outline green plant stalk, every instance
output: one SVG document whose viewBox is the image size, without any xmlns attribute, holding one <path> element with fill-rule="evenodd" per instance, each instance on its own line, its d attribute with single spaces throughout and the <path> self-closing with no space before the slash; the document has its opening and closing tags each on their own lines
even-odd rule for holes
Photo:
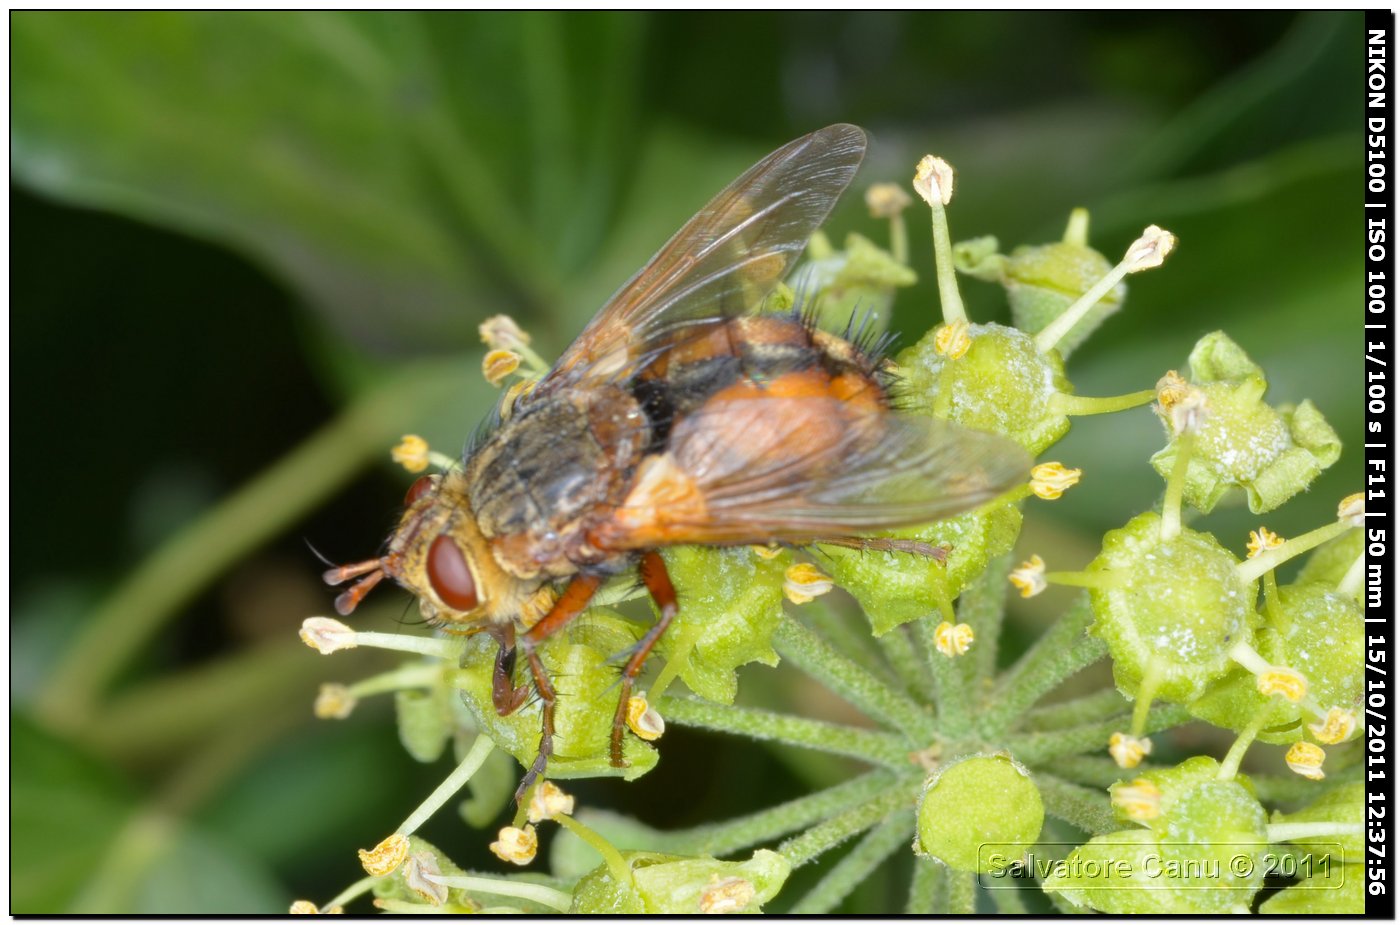
<svg viewBox="0 0 1400 925">
<path fill-rule="evenodd" d="M 1048 731 L 1108 719 L 1125 713 L 1130 704 L 1114 687 L 1072 700 L 1038 708 L 1027 713 L 1021 726 L 1030 731 Z"/>
<path fill-rule="evenodd" d="M 1050 774 L 1038 772 L 1033 776 L 1040 793 L 1047 813 L 1093 835 L 1105 834 L 1123 828 L 1114 817 L 1104 792 L 1069 782 Z"/>
<path fill-rule="evenodd" d="M 1122 769 L 1110 758 L 1105 755 L 1084 754 L 1063 756 L 1057 759 L 1053 770 L 1056 776 L 1079 785 L 1101 790 L 1105 790 L 1113 784 L 1133 776 L 1137 776 L 1154 768 L 1145 762 L 1136 769 Z"/>
<path fill-rule="evenodd" d="M 947 657 L 936 649 L 936 630 L 941 614 L 932 614 L 914 621 L 914 631 L 918 646 L 925 658 L 933 692 L 933 698 L 937 713 L 937 730 L 943 737 L 959 737 L 970 731 L 972 709 L 966 674 L 962 664 L 965 657 Z"/>
<path fill-rule="evenodd" d="M 877 639 L 885 658 L 896 677 L 902 682 L 905 692 L 925 704 L 933 702 L 932 682 L 925 662 L 919 655 L 903 626 L 896 626 Z"/>
<path fill-rule="evenodd" d="M 409 835 L 415 832 L 443 805 L 462 789 L 490 755 L 496 744 L 486 735 L 480 734 L 473 743 L 468 753 L 451 773 L 409 816 L 396 830 L 398 834 Z"/>
<path fill-rule="evenodd" d="M 947 897 L 947 885 L 949 870 L 945 865 L 931 859 L 916 856 L 914 860 L 914 868 L 908 897 L 905 908 L 905 914 L 913 916 L 932 916 L 946 909 Z"/>
<path fill-rule="evenodd" d="M 465 875 L 428 876 L 432 882 L 448 887 L 492 895 L 520 898 L 560 912 L 568 912 L 573 904 L 570 894 L 540 885 L 485 876 Z"/>
<path fill-rule="evenodd" d="M 1156 389 L 1147 389 L 1118 396 L 1102 397 L 1080 396 L 1057 392 L 1052 394 L 1049 401 L 1049 409 L 1052 413 L 1070 416 L 1085 416 L 1106 413 L 1114 413 L 1142 406 L 1156 399 Z"/>
<path fill-rule="evenodd" d="M 1270 805 L 1283 804 L 1301 805 L 1311 801 L 1333 788 L 1360 780 L 1360 769 L 1358 765 L 1348 773 L 1329 771 L 1326 781 L 1319 783 L 1297 775 L 1249 774 L 1250 779 L 1260 800 Z"/>
<path fill-rule="evenodd" d="M 1022 890 L 1013 886 L 997 889 L 990 889 L 986 891 L 993 901 L 999 914 L 1025 916 L 1029 913 L 1021 894 Z"/>
<path fill-rule="evenodd" d="M 865 802 L 844 811 L 781 844 L 777 850 L 795 867 L 808 863 L 848 839 L 871 827 L 891 813 L 904 809 L 912 815 L 913 803 L 922 784 L 922 779 L 912 779 L 891 787 Z"/>
<path fill-rule="evenodd" d="M 947 913 L 953 915 L 976 915 L 976 875 L 970 872 L 956 871 L 950 871 L 948 875 L 948 888 Z"/>
<path fill-rule="evenodd" d="M 464 389 L 464 363 L 437 364 L 398 377 L 354 402 L 333 421 L 244 487 L 168 539 L 114 590 L 76 635 L 38 696 L 37 711 L 54 729 L 77 730 L 95 713 L 109 685 L 180 609 L 237 560 L 303 516 L 380 455 L 427 407 L 455 399 Z"/>
<path fill-rule="evenodd" d="M 1101 640 L 1085 635 L 1094 618 L 1087 595 L 1081 595 L 1065 614 L 1003 675 L 977 720 L 977 727 L 986 738 L 995 740 L 1014 724 L 1028 708 L 1061 682 L 1106 654 L 1108 648 Z"/>
<path fill-rule="evenodd" d="M 668 722 L 723 732 L 856 758 L 869 763 L 883 764 L 897 770 L 907 768 L 909 748 L 903 738 L 889 733 L 846 726 L 758 709 L 728 705 L 684 697 L 665 697 L 655 705 Z"/>
<path fill-rule="evenodd" d="M 793 915 L 812 915 L 828 913 L 838 905 L 882 863 L 897 850 L 907 847 L 914 828 L 913 814 L 892 816 L 870 831 L 836 864 L 822 877 L 820 881 L 788 911 Z"/>
<path fill-rule="evenodd" d="M 581 822 L 567 815 L 554 816 L 556 822 L 590 847 L 602 857 L 614 879 L 621 884 L 628 884 L 632 882 L 632 868 L 621 852 L 601 835 Z M 516 824 L 520 824 L 521 820 L 517 819 Z"/>
<path fill-rule="evenodd" d="M 1268 837 L 1271 843 L 1293 841 L 1298 839 L 1340 836 L 1360 836 L 1365 832 L 1364 823 L 1322 822 L 1273 823 L 1267 826 Z"/>
<path fill-rule="evenodd" d="M 1066 756 L 1106 749 L 1110 735 L 1123 730 L 1118 719 L 1068 729 L 1010 736 L 1004 743 L 1017 759 L 1030 766 L 1037 766 Z M 1164 704 L 1151 709 L 1143 733 L 1148 734 L 1187 723 L 1191 718 L 1184 705 Z"/>
<path fill-rule="evenodd" d="M 990 560 L 986 569 L 958 597 L 958 611 L 960 619 L 973 627 L 977 635 L 976 642 L 970 653 L 974 667 L 974 679 L 979 682 L 995 676 L 1000 641 L 1006 609 L 1006 594 L 1009 587 L 1008 577 L 1012 567 L 1012 560 L 1009 553 Z"/>
<path fill-rule="evenodd" d="M 664 834 L 662 842 L 663 850 L 680 854 L 702 854 L 720 857 L 778 838 L 865 803 L 895 785 L 900 778 L 886 770 L 874 770 L 826 789 L 744 816 L 721 822 L 701 825 L 684 832 Z"/>
<path fill-rule="evenodd" d="M 780 655 L 878 722 L 919 742 L 932 738 L 934 724 L 930 715 L 912 701 L 838 652 L 826 642 L 785 612 L 773 636 L 773 642 Z"/>
<path fill-rule="evenodd" d="M 855 620 L 847 618 L 847 614 L 830 605 L 821 597 L 801 607 L 804 619 L 809 622 L 817 633 L 827 639 L 841 652 L 868 672 L 879 675 L 887 666 L 872 644 L 873 639 L 864 615 L 857 615 Z"/>
</svg>

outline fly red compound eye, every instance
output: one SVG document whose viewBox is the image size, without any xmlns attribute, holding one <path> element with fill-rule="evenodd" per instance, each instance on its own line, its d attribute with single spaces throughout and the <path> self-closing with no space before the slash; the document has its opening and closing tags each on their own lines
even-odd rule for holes
<svg viewBox="0 0 1400 925">
<path fill-rule="evenodd" d="M 475 609 L 478 604 L 476 583 L 462 553 L 450 536 L 443 534 L 433 541 L 429 551 L 426 570 L 429 581 L 440 600 L 454 610 L 465 612 Z"/>
<path fill-rule="evenodd" d="M 405 495 L 405 506 L 411 506 L 420 500 L 436 487 L 437 481 L 436 476 L 427 475 L 419 478 L 414 481 Z"/>
</svg>

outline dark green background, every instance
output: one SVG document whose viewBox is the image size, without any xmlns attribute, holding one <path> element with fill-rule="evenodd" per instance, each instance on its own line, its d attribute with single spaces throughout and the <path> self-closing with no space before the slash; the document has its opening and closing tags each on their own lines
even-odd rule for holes
<svg viewBox="0 0 1400 925">
<path fill-rule="evenodd" d="M 1181 247 L 1164 269 L 1132 279 L 1128 307 L 1074 356 L 1069 372 L 1081 394 L 1110 395 L 1148 387 L 1208 330 L 1227 329 L 1270 373 L 1273 401 L 1315 400 L 1348 444 L 1342 460 L 1309 494 L 1266 518 L 1284 536 L 1318 524 L 1360 480 L 1361 14 L 268 14 L 12 13 L 12 27 L 12 911 L 279 912 L 296 895 L 323 901 L 359 874 L 353 852 L 390 832 L 447 769 L 414 765 L 397 746 L 384 704 L 366 704 L 346 723 L 314 723 L 309 702 L 320 680 L 350 680 L 382 664 L 372 657 L 321 659 L 294 639 L 301 618 L 330 609 L 308 541 L 338 562 L 373 552 L 410 477 L 388 465 L 386 450 L 399 433 L 417 429 L 451 451 L 488 406 L 474 325 L 491 313 L 513 313 L 550 355 L 696 207 L 753 160 L 785 140 L 833 121 L 857 121 L 872 132 L 871 154 L 857 184 L 908 178 L 919 155 L 934 150 L 960 170 L 951 222 L 956 239 L 994 232 L 1006 246 L 1055 239 L 1071 206 L 1091 207 L 1093 241 L 1113 258 L 1150 221 L 1180 234 Z M 673 730 L 658 769 L 640 782 L 579 785 L 580 796 L 670 828 L 762 807 L 844 773 L 839 764 Z M 1053 568 L 1087 563 L 1099 534 L 1152 504 L 1161 486 L 1145 460 L 1163 441 L 1150 412 L 1081 420 L 1050 456 L 1086 468 L 1084 483 L 1055 506 L 1031 505 L 1023 551 L 1054 549 Z M 433 382 L 404 386 L 248 507 L 251 526 L 180 533 L 346 410 L 424 368 Z M 92 624 L 98 605 L 158 548 L 175 557 L 156 577 L 209 571 L 170 607 L 128 588 L 127 605 L 149 634 Z M 926 223 L 911 209 L 912 249 L 924 281 L 899 296 L 895 329 L 916 338 L 936 316 Z M 818 713 L 834 708 L 780 671 L 749 670 L 744 696 Z M 444 813 L 425 833 L 461 863 L 492 864 L 480 838 Z M 1016 612 L 1019 638 L 1031 638 L 1068 596 L 1052 592 Z M 1258 519 L 1235 509 L 1205 522 L 1237 551 Z M 361 623 L 387 627 L 411 617 L 399 592 L 385 592 Z M 886 238 L 851 195 L 830 228 Z M 846 908 L 892 912 L 896 894 L 875 876 Z M 974 319 L 1005 318 L 997 289 L 965 282 Z M 252 551 L 228 550 L 235 532 Z"/>
</svg>

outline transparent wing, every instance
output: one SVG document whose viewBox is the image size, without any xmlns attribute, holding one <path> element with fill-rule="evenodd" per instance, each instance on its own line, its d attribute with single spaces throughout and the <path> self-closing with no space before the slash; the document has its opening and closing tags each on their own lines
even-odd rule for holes
<svg viewBox="0 0 1400 925">
<path fill-rule="evenodd" d="M 751 310 L 795 264 L 811 235 L 817 230 L 852 179 L 864 155 L 866 139 L 863 129 L 838 123 L 786 144 L 756 164 L 707 204 L 634 277 L 621 287 L 567 350 L 535 391 L 537 395 L 591 378 L 624 379 L 656 351 L 723 319 Z"/>
<path fill-rule="evenodd" d="M 715 403 L 679 422 L 670 442 L 671 484 L 659 496 L 696 499 L 691 503 L 656 504 L 637 510 L 619 509 L 615 522 L 631 535 L 609 537 L 628 549 L 659 543 L 807 540 L 931 522 L 969 510 L 1026 480 L 1030 464 L 1028 453 L 1006 438 L 926 417 L 857 409 L 835 398 L 747 398 Z"/>
</svg>

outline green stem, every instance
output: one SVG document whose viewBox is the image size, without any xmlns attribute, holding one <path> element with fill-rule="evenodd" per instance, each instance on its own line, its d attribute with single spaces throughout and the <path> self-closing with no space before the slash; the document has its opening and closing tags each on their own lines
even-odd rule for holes
<svg viewBox="0 0 1400 925">
<path fill-rule="evenodd" d="M 1065 702 L 1048 705 L 1032 710 L 1026 716 L 1023 726 L 1030 731 L 1046 731 L 1105 720 L 1123 713 L 1128 708 L 1128 702 L 1115 688 L 1109 688 L 1089 695 Z"/>
<path fill-rule="evenodd" d="M 1287 541 L 1280 546 L 1262 553 L 1255 558 L 1246 560 L 1237 566 L 1237 572 L 1241 580 L 1248 582 L 1257 579 L 1265 573 L 1293 557 L 1307 551 L 1340 535 L 1353 528 L 1348 521 L 1338 520 Z"/>
<path fill-rule="evenodd" d="M 875 770 L 831 787 L 746 816 L 696 827 L 684 832 L 668 833 L 663 837 L 661 850 L 679 854 L 704 854 L 719 857 L 766 842 L 814 824 L 837 813 L 858 807 L 895 785 L 900 778 L 887 770 Z"/>
<path fill-rule="evenodd" d="M 1194 446 L 1194 436 L 1189 430 L 1178 435 L 1175 461 L 1167 482 L 1163 498 L 1160 528 L 1160 539 L 1165 542 L 1175 539 L 1180 532 L 1182 503 L 1190 460 Z"/>
<path fill-rule="evenodd" d="M 1009 585 L 1007 578 L 1012 568 L 1012 556 L 1008 553 L 991 560 L 985 570 L 958 596 L 958 609 L 961 620 L 971 625 L 978 636 L 970 654 L 974 668 L 974 679 L 980 682 L 995 676 L 1006 606 L 1006 598 Z"/>
<path fill-rule="evenodd" d="M 568 912 L 572 905 L 572 898 L 569 894 L 541 885 L 482 876 L 460 875 L 429 876 L 427 880 L 444 886 L 479 893 L 523 899 L 560 912 Z"/>
<path fill-rule="evenodd" d="M 1066 756 L 1089 752 L 1102 748 L 1106 749 L 1109 738 L 1114 732 L 1122 731 L 1120 721 L 1116 718 L 1110 721 L 1050 732 L 1039 732 L 1010 737 L 1005 745 L 1017 759 L 1030 766 L 1039 766 Z M 1147 734 L 1184 724 L 1191 718 L 1185 707 L 1173 704 L 1155 706 L 1148 716 L 1144 729 Z"/>
<path fill-rule="evenodd" d="M 912 779 L 888 788 L 868 801 L 844 811 L 781 844 L 778 849 L 794 867 L 802 866 L 850 838 L 864 831 L 898 810 L 912 811 L 917 794 L 922 785 L 922 779 Z"/>
<path fill-rule="evenodd" d="M 1049 408 L 1051 413 L 1069 416 L 1083 416 L 1107 413 L 1113 413 L 1138 407 L 1149 403 L 1156 399 L 1156 389 L 1147 389 L 1116 396 L 1101 397 L 1081 396 L 1057 392 L 1050 395 Z"/>
<path fill-rule="evenodd" d="M 885 658 L 893 672 L 901 681 L 906 692 L 926 703 L 932 702 L 933 694 L 933 683 L 927 668 L 927 664 L 919 655 L 904 626 L 895 626 L 877 639 Z"/>
<path fill-rule="evenodd" d="M 1034 337 L 1038 352 L 1046 353 L 1055 348 L 1059 342 L 1103 297 L 1107 295 L 1122 278 L 1127 275 L 1130 266 L 1125 262 L 1120 262 Z"/>
<path fill-rule="evenodd" d="M 1266 703 L 1238 736 L 1221 763 L 1216 778 L 1223 781 L 1233 780 L 1248 749 L 1264 726 L 1272 711 L 1271 704 Z"/>
<path fill-rule="evenodd" d="M 438 659 L 455 664 L 460 657 L 465 644 L 465 637 L 442 637 L 415 635 L 406 633 L 355 632 L 355 644 L 358 646 L 410 653 Z"/>
<path fill-rule="evenodd" d="M 1361 836 L 1364 832 L 1364 823 L 1325 822 L 1292 822 L 1266 825 L 1268 838 L 1271 843 L 1294 841 L 1306 838 L 1341 836 Z"/>
<path fill-rule="evenodd" d="M 1099 835 L 1118 830 L 1123 827 L 1114 817 L 1107 795 L 1101 790 L 1090 789 L 1042 772 L 1036 772 L 1034 779 L 1048 814 L 1063 820 L 1092 835 Z"/>
<path fill-rule="evenodd" d="M 379 877 L 368 876 L 357 881 L 342 891 L 326 903 L 317 908 L 324 910 L 329 910 L 337 906 L 343 906 L 362 895 L 371 891 Z"/>
<path fill-rule="evenodd" d="M 555 821 L 597 852 L 605 861 L 613 878 L 620 884 L 630 884 L 632 880 L 632 870 L 630 865 L 618 849 L 600 834 L 572 817 L 565 815 L 554 816 Z"/>
<path fill-rule="evenodd" d="M 801 610 L 805 621 L 809 622 L 817 633 L 827 639 L 841 652 L 868 672 L 879 674 L 885 670 L 886 665 L 872 644 L 873 638 L 868 620 L 862 615 L 853 615 L 831 606 L 825 598 L 819 598 L 802 606 Z"/>
<path fill-rule="evenodd" d="M 816 915 L 828 913 L 842 901 L 886 859 L 897 850 L 907 846 L 914 827 L 913 815 L 898 814 L 889 818 L 865 835 L 855 847 L 823 876 L 820 881 L 789 910 L 790 915 Z"/>
<path fill-rule="evenodd" d="M 357 400 L 336 419 L 258 477 L 185 528 L 179 530 L 125 578 L 81 628 L 38 696 L 37 711 L 58 729 L 77 729 L 96 712 L 112 682 L 178 612 L 227 567 L 304 515 L 387 450 L 410 425 L 466 392 L 462 362 L 429 367 L 397 378 Z"/>
<path fill-rule="evenodd" d="M 936 649 L 936 629 L 942 614 L 932 614 L 915 621 L 914 629 L 919 646 L 927 660 L 937 712 L 937 727 L 940 734 L 948 738 L 961 737 L 972 728 L 972 710 L 966 656 L 949 658 Z M 979 638 L 972 649 L 981 643 Z"/>
<path fill-rule="evenodd" d="M 890 231 L 891 255 L 901 265 L 907 266 L 909 262 L 909 252 L 907 228 L 902 212 L 897 212 L 890 216 Z"/>
<path fill-rule="evenodd" d="M 479 734 L 465 758 L 419 807 L 415 809 L 397 830 L 397 834 L 410 835 L 416 831 L 443 805 L 462 789 L 488 758 L 495 746 L 493 741 L 486 735 Z"/>
<path fill-rule="evenodd" d="M 948 878 L 948 904 L 947 913 L 953 915 L 976 915 L 976 875 L 970 872 L 956 871 L 949 871 Z"/>
<path fill-rule="evenodd" d="M 931 740 L 934 731 L 932 718 L 918 705 L 835 650 L 827 643 L 785 612 L 773 637 L 774 646 L 782 656 L 876 721 L 904 734 L 909 741 L 917 744 Z"/>
<path fill-rule="evenodd" d="M 1022 888 L 1012 885 L 1000 888 L 990 888 L 986 890 L 996 907 L 998 914 L 1007 915 L 1025 916 L 1030 914 L 1022 896 Z"/>
<path fill-rule="evenodd" d="M 856 758 L 865 762 L 883 764 L 897 770 L 909 767 L 909 747 L 902 737 L 889 733 L 804 718 L 760 709 L 734 706 L 684 697 L 666 697 L 655 705 L 668 722 L 723 732 Z"/>
<path fill-rule="evenodd" d="M 989 740 L 995 740 L 1020 719 L 1030 706 L 1058 684 L 1106 654 L 1106 646 L 1100 639 L 1085 634 L 1094 617 L 1086 594 L 1082 595 L 1060 619 L 1004 674 L 989 698 L 988 704 L 978 719 L 978 727 Z"/>
<path fill-rule="evenodd" d="M 943 319 L 945 323 L 968 320 L 956 278 L 949 226 L 944 205 L 936 196 L 931 205 L 935 269 L 938 282 Z"/>
<path fill-rule="evenodd" d="M 1150 768 L 1145 764 L 1136 769 L 1122 769 L 1112 759 L 1105 756 L 1085 754 L 1086 755 L 1067 755 L 1056 759 L 1053 770 L 1056 775 L 1068 781 L 1102 791 L 1113 784 L 1132 776 L 1138 775 Z"/>
<path fill-rule="evenodd" d="M 947 901 L 947 883 L 949 870 L 945 865 L 930 858 L 916 856 L 909 894 L 905 909 L 905 915 L 930 917 L 945 909 Z"/>
</svg>

